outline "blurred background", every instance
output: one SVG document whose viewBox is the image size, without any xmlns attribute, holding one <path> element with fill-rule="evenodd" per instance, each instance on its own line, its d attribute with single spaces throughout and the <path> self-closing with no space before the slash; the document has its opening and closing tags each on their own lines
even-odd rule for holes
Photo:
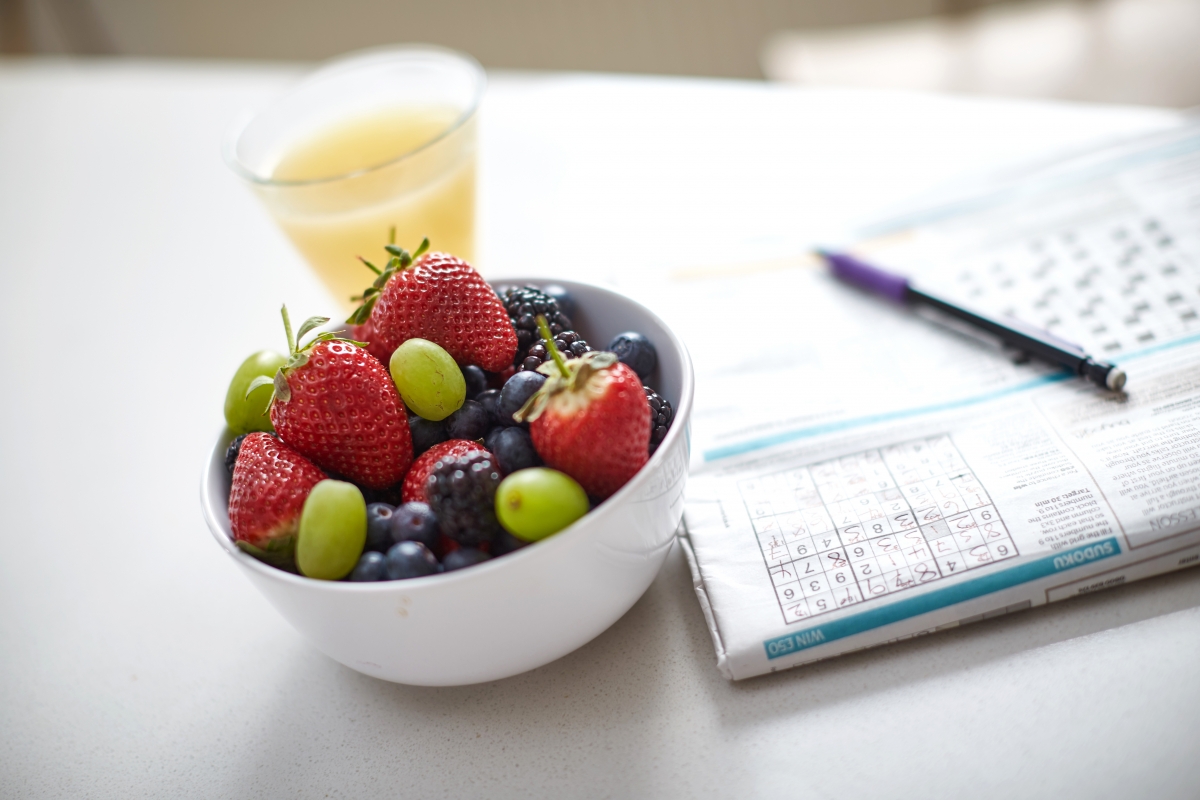
<svg viewBox="0 0 1200 800">
<path fill-rule="evenodd" d="M 55 54 L 206 58 L 314 60 L 371 45 L 404 41 L 434 42 L 470 52 L 489 68 L 612 71 L 777 80 L 816 86 L 851 86 L 964 92 L 1185 107 L 1200 104 L 1200 0 L 793 0 L 442 0 L 435 2 L 412 0 L 205 0 L 0 0 L 0 52 L 7 54 Z"/>
</svg>

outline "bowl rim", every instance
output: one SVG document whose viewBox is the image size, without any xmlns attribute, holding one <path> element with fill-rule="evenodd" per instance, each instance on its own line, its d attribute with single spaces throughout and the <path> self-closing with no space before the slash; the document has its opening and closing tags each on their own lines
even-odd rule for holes
<svg viewBox="0 0 1200 800">
<path fill-rule="evenodd" d="M 202 513 L 211 534 L 221 548 L 241 565 L 271 579 L 320 591 L 363 592 L 411 591 L 433 586 L 447 586 L 487 571 L 494 571 L 521 558 L 529 559 L 534 546 L 545 557 L 556 548 L 566 547 L 594 525 L 602 523 L 624 499 L 650 480 L 655 468 L 661 465 L 670 446 L 681 436 L 686 436 L 694 396 L 694 372 L 690 354 L 685 344 L 659 316 L 635 299 L 612 289 L 583 281 L 535 276 L 498 277 L 487 282 L 491 285 L 557 284 L 566 288 L 579 287 L 608 294 L 634 305 L 662 328 L 680 358 L 681 376 L 680 396 L 672 425 L 663 441 L 646 463 L 623 487 L 566 529 L 505 556 L 475 565 L 470 569 L 394 581 L 360 582 L 319 580 L 296 574 L 265 564 L 237 547 L 230 534 L 211 511 L 215 505 L 224 501 L 213 493 L 210 477 L 215 460 L 222 456 L 231 431 L 223 425 L 205 461 L 201 476 L 200 497 Z"/>
</svg>

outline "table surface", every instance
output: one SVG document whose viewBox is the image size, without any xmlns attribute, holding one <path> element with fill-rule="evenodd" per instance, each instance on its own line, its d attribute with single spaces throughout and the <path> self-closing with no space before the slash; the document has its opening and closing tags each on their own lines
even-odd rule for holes
<svg viewBox="0 0 1200 800">
<path fill-rule="evenodd" d="M 134 797 L 188 793 L 197 796 L 460 796 L 1195 797 L 1200 779 L 1200 571 L 1185 571 L 1056 605 L 736 684 L 718 676 L 708 635 L 678 547 L 641 601 L 601 637 L 552 665 L 504 681 L 463 688 L 413 688 L 364 677 L 319 654 L 288 626 L 213 544 L 198 511 L 200 466 L 218 428 L 227 377 L 246 352 L 279 343 L 276 309 L 282 298 L 301 316 L 330 307 L 329 299 L 252 196 L 222 165 L 216 145 L 238 111 L 268 99 L 298 73 L 294 64 L 0 62 L 0 309 L 11 333 L 0 353 L 0 542 L 0 796 Z M 480 263 L 487 274 L 557 274 L 613 284 L 637 296 L 641 273 L 789 255 L 864 216 L 957 177 L 1172 123 L 1168 111 L 865 92 L 807 91 L 746 83 L 593 76 L 494 74 L 482 124 Z"/>
</svg>

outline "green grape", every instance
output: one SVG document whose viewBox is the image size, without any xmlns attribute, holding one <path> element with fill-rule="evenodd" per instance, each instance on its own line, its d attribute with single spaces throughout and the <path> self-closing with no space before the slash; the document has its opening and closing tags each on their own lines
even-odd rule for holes
<svg viewBox="0 0 1200 800">
<path fill-rule="evenodd" d="M 549 468 L 538 467 L 519 470 L 506 477 L 497 488 L 494 505 L 497 517 L 504 528 L 519 539 L 530 542 L 545 538 L 567 527 L 589 511 L 589 503 L 586 493 L 576 481 L 564 473 Z"/>
<path fill-rule="evenodd" d="M 301 573 L 307 577 L 330 580 L 340 579 L 352 571 L 360 557 L 366 540 L 367 526 L 366 504 L 360 490 L 352 484 L 327 478 L 314 486 L 305 502 L 300 518 L 296 547 L 296 562 Z"/>
<path fill-rule="evenodd" d="M 390 373 L 405 404 L 420 417 L 433 421 L 443 420 L 463 405 L 466 392 L 465 380 L 459 367 L 445 349 L 430 341 L 418 338 L 405 340 L 392 354 L 389 364 Z"/>
<path fill-rule="evenodd" d="M 258 387 L 246 398 L 246 389 L 255 378 L 261 376 L 273 377 L 278 369 L 286 364 L 286 358 L 280 354 L 266 349 L 253 354 L 242 363 L 236 372 L 228 388 L 224 405 L 224 414 L 227 425 L 236 435 L 256 431 L 270 432 L 274 431 L 269 415 L 264 413 L 273 389 L 268 385 Z"/>
</svg>

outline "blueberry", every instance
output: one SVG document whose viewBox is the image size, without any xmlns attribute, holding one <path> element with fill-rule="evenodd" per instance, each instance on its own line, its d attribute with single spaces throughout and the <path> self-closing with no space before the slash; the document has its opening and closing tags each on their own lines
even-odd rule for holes
<svg viewBox="0 0 1200 800">
<path fill-rule="evenodd" d="M 549 285 L 542 287 L 541 291 L 556 300 L 561 311 L 569 317 L 575 316 L 576 306 L 574 298 L 566 288 L 560 285 Z"/>
<path fill-rule="evenodd" d="M 422 502 L 408 502 L 396 508 L 391 517 L 389 529 L 392 542 L 413 541 L 421 543 L 432 550 L 437 546 L 439 539 L 439 524 L 436 516 L 427 504 Z"/>
<path fill-rule="evenodd" d="M 447 440 L 448 436 L 444 422 L 427 420 L 415 414 L 410 414 L 408 419 L 412 440 L 414 457 L 424 452 L 434 445 Z"/>
<path fill-rule="evenodd" d="M 489 389 L 477 395 L 476 400 L 484 409 L 488 415 L 490 425 L 496 425 L 501 424 L 499 418 L 499 405 L 500 389 Z"/>
<path fill-rule="evenodd" d="M 449 416 L 446 421 L 447 434 L 450 439 L 459 439 L 474 440 L 483 438 L 490 426 L 487 412 L 479 402 L 472 400 L 466 400 L 460 408 Z"/>
<path fill-rule="evenodd" d="M 484 445 L 489 452 L 495 453 L 493 446 L 497 440 L 497 437 L 500 432 L 512 426 L 494 425 L 488 432 L 484 439 Z"/>
<path fill-rule="evenodd" d="M 501 424 L 510 425 L 518 424 L 512 417 L 545 382 L 547 377 L 539 373 L 530 371 L 522 371 L 514 374 L 505 384 L 500 393 L 499 406 L 499 416 Z"/>
<path fill-rule="evenodd" d="M 474 548 L 463 547 L 455 550 L 445 556 L 442 562 L 444 571 L 448 572 L 476 565 L 490 559 L 489 555 L 481 550 Z"/>
<path fill-rule="evenodd" d="M 503 473 L 510 474 L 518 470 L 542 465 L 542 461 L 534 447 L 529 434 L 523 427 L 496 427 L 487 435 L 486 447 L 496 458 Z"/>
<path fill-rule="evenodd" d="M 362 582 L 383 581 L 389 579 L 386 567 L 386 559 L 383 553 L 372 551 L 367 551 L 362 554 L 349 579 L 355 582 Z"/>
<path fill-rule="evenodd" d="M 498 557 L 511 553 L 523 547 L 527 544 L 506 531 L 502 531 L 501 533 L 495 536 L 490 546 L 491 556 Z"/>
<path fill-rule="evenodd" d="M 413 578 L 434 574 L 438 572 L 440 566 L 435 556 L 425 545 L 415 541 L 403 541 L 396 544 L 389 549 L 385 558 L 388 579 L 395 580 Z"/>
<path fill-rule="evenodd" d="M 488 388 L 488 379 L 486 374 L 480 367 L 473 365 L 468 365 L 460 368 L 465 381 L 466 387 L 466 399 L 471 400 L 475 399 L 479 394 Z"/>
<path fill-rule="evenodd" d="M 657 364 L 657 355 L 654 345 L 642 334 L 634 332 L 626 332 L 619 335 L 613 339 L 608 348 L 617 355 L 620 360 L 632 369 L 643 380 L 654 370 Z"/>
<path fill-rule="evenodd" d="M 369 551 L 386 552 L 394 542 L 390 529 L 391 521 L 395 511 L 394 506 L 380 502 L 375 502 L 367 505 L 367 533 L 365 549 Z"/>
</svg>

